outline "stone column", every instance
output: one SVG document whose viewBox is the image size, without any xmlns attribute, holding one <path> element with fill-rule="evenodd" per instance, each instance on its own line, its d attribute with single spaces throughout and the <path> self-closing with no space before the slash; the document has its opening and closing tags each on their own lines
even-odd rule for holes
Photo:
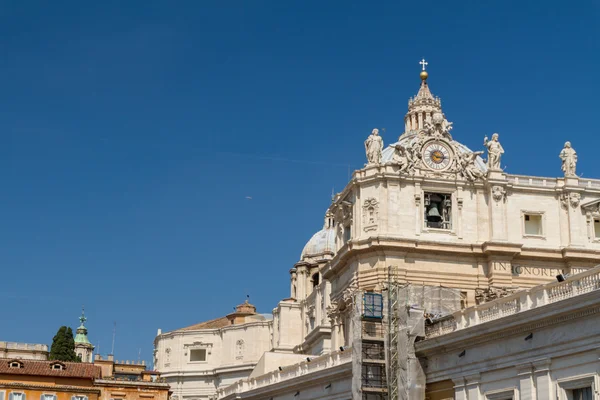
<svg viewBox="0 0 600 400">
<path fill-rule="evenodd" d="M 290 271 L 291 277 L 290 282 L 291 280 L 290 293 L 290 297 L 292 298 L 296 298 L 297 296 L 297 289 L 296 284 L 297 286 L 297 276 L 295 268 Z M 296 287 L 296 289 L 296 290 L 293 289 Z"/>
<path fill-rule="evenodd" d="M 306 298 L 307 291 L 306 288 L 306 280 L 307 270 L 306 266 L 299 266 L 295 269 L 297 269 L 297 288 L 296 286 L 297 294 L 297 298 L 298 300 L 302 300 Z"/>
<path fill-rule="evenodd" d="M 536 400 L 536 393 L 534 385 L 533 376 L 533 371 L 531 363 L 523 363 L 516 366 L 519 383 L 519 399 L 524 400 Z M 544 397 L 539 400 L 546 399 L 551 399 L 548 397 Z"/>
<path fill-rule="evenodd" d="M 419 112 L 418 115 L 418 129 L 423 129 L 423 113 Z"/>
<path fill-rule="evenodd" d="M 552 381 L 550 375 L 551 358 L 547 358 L 545 359 L 537 360 L 532 363 L 534 368 L 534 376 L 536 384 L 537 395 L 537 399 L 549 399 L 556 398 L 553 395 L 553 388 Z"/>
</svg>

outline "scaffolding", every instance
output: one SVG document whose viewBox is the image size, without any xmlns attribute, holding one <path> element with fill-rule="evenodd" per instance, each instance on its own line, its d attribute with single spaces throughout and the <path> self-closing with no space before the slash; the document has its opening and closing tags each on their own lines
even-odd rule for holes
<svg viewBox="0 0 600 400">
<path fill-rule="evenodd" d="M 369 291 L 365 292 L 358 290 L 353 293 L 353 308 L 351 336 L 353 350 L 353 381 L 352 385 L 353 399 L 372 400 L 406 400 L 423 399 L 425 395 L 425 375 L 420 363 L 415 354 L 414 344 L 417 339 L 425 336 L 425 317 L 446 315 L 460 309 L 460 291 L 456 289 L 411 284 L 399 281 L 397 267 L 390 266 L 388 270 L 387 284 L 382 292 Z"/>
</svg>

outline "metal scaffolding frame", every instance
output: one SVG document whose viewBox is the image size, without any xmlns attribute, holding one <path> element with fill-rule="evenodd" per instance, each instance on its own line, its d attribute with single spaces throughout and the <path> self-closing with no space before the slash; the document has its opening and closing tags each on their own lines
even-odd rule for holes
<svg viewBox="0 0 600 400">
<path fill-rule="evenodd" d="M 388 324 L 388 366 L 387 370 L 388 396 L 388 400 L 398 400 L 398 380 L 400 364 L 399 363 L 398 345 L 399 337 L 399 306 L 399 289 L 396 280 L 397 268 L 390 265 L 388 272 L 388 310 L 387 314 Z"/>
</svg>

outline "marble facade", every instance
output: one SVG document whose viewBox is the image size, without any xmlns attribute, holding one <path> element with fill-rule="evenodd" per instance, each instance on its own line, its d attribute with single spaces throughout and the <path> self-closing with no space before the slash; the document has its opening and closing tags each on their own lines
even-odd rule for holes
<svg viewBox="0 0 600 400">
<path fill-rule="evenodd" d="M 459 129 L 443 113 L 440 99 L 432 95 L 427 81 L 429 73 L 422 71 L 419 93 L 410 100 L 404 123 L 405 129 L 396 142 L 384 147 L 376 128 L 364 143 L 367 161 L 363 169 L 355 171 L 345 188 L 335 195 L 325 215 L 323 228 L 310 239 L 297 262 L 290 271 L 290 297 L 281 301 L 272 312 L 272 320 L 248 321 L 214 330 L 207 327 L 159 334 L 155 342 L 156 366 L 167 380 L 172 379 L 174 395 L 186 400 L 247 398 L 252 399 L 340 399 L 357 398 L 352 367 L 357 355 L 352 353 L 358 292 L 381 293 L 387 287 L 392 270 L 394 283 L 448 288 L 460 294 L 460 303 L 465 310 L 502 299 L 522 296 L 527 291 L 556 280 L 556 276 L 592 273 L 600 258 L 600 180 L 577 177 L 575 173 L 577 155 L 569 143 L 560 153 L 564 177 L 539 177 L 510 174 L 504 170 L 502 159 L 511 149 L 501 146 L 502 135 L 495 133 L 484 139 L 482 148 L 473 151 L 457 141 Z M 502 391 L 517 384 L 520 372 L 499 386 L 479 384 L 458 373 L 445 373 L 445 362 L 456 357 L 455 353 L 440 356 L 441 372 L 427 370 L 428 398 L 511 399 L 535 399 L 518 391 L 511 397 Z M 592 324 L 578 320 L 543 334 L 550 338 L 562 335 L 561 330 L 574 330 L 575 340 L 586 341 L 600 330 Z M 186 357 L 186 348 L 194 341 L 213 348 L 213 361 L 198 369 Z M 487 351 L 485 347 L 477 348 L 474 330 L 447 334 L 461 336 L 467 353 Z M 428 358 L 437 351 L 446 354 L 442 344 L 432 350 L 427 347 L 443 340 L 441 336 L 417 344 L 418 355 Z M 252 344 L 254 354 L 237 361 L 231 352 L 237 339 Z M 521 358 L 534 375 L 545 368 L 532 350 Z M 467 358 L 478 382 L 487 382 L 489 376 L 478 372 L 483 361 Z M 237 372 L 225 380 L 217 371 L 225 366 Z M 543 356 L 559 363 L 573 363 L 550 352 Z M 548 309 L 526 309 L 532 318 Z M 567 308 L 578 300 L 561 299 Z M 571 372 L 566 372 L 551 382 L 558 382 Z M 369 395 L 363 394 L 365 399 L 385 398 Z M 499 375 L 506 373 L 498 364 Z M 580 323 L 585 332 L 577 332 Z M 500 327 L 503 321 L 492 322 Z"/>
</svg>

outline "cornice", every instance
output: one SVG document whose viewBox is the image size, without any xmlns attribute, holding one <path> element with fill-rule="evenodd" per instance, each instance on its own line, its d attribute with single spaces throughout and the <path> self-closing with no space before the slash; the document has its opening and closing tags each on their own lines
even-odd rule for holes
<svg viewBox="0 0 600 400">
<path fill-rule="evenodd" d="M 289 379 L 284 380 L 270 385 L 240 393 L 233 393 L 228 396 L 222 398 L 221 400 L 243 399 L 249 399 L 253 398 L 262 399 L 269 397 L 274 397 L 281 394 L 287 393 L 293 388 L 302 391 L 303 387 L 329 383 L 334 379 L 347 378 L 352 378 L 352 363 L 350 359 L 348 362 L 325 369 L 312 372 Z"/>
<path fill-rule="evenodd" d="M 380 235 L 358 240 L 352 240 L 340 249 L 335 256 L 324 268 L 323 275 L 325 279 L 330 279 L 341 271 L 347 264 L 349 260 L 362 254 L 386 250 L 391 250 L 403 253 L 416 253 L 429 254 L 436 253 L 461 255 L 477 257 L 500 258 L 504 259 L 517 257 L 543 261 L 551 260 L 558 261 L 577 261 L 596 262 L 600 256 L 600 250 L 569 247 L 561 249 L 540 248 L 528 247 L 523 244 L 511 242 L 489 241 L 481 243 L 458 243 L 431 241 L 419 239 L 396 237 L 388 235 Z"/>
<path fill-rule="evenodd" d="M 100 394 L 101 392 L 100 390 L 92 387 L 87 387 L 68 385 L 43 385 L 26 383 L 16 382 L 0 382 L 0 388 L 4 389 L 8 389 L 15 388 L 27 390 L 45 390 L 59 392 L 89 393 Z"/>
</svg>

